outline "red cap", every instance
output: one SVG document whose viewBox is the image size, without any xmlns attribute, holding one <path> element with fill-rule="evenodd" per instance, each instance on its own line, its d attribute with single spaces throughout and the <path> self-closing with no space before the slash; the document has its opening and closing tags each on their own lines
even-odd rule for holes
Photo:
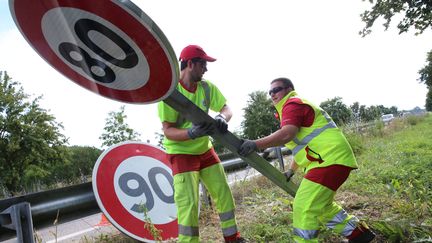
<svg viewBox="0 0 432 243">
<path fill-rule="evenodd" d="M 213 62 L 217 60 L 216 59 L 207 55 L 203 49 L 200 46 L 196 45 L 187 45 L 181 52 L 180 57 L 180 61 L 184 61 L 189 60 L 193 58 L 200 58 L 209 62 Z"/>
</svg>

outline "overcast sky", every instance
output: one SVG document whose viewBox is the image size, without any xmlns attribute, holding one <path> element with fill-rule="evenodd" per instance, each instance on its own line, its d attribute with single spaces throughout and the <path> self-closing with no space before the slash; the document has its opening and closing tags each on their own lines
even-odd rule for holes
<svg viewBox="0 0 432 243">
<path fill-rule="evenodd" d="M 203 47 L 208 54 L 218 59 L 215 63 L 209 63 L 205 77 L 217 85 L 224 94 L 235 114 L 230 123 L 230 131 L 239 130 L 249 93 L 259 90 L 267 91 L 271 80 L 277 77 L 287 77 L 291 79 L 300 95 L 317 104 L 337 96 L 342 97 L 345 104 L 350 105 L 356 101 L 368 106 L 373 105 L 396 106 L 400 110 L 412 109 L 417 106 L 423 108 L 427 91 L 426 86 L 418 82 L 418 72 L 425 64 L 427 52 L 432 49 L 431 35 L 430 31 L 419 36 L 410 33 L 399 35 L 395 27 L 385 32 L 381 24 L 375 26 L 371 35 L 363 38 L 357 34 L 363 26 L 359 15 L 370 6 L 369 2 L 336 0 L 328 1 L 290 1 L 284 0 L 272 1 L 238 0 L 205 1 L 201 0 L 159 1 L 133 1 L 158 24 L 178 55 L 183 47 L 189 44 L 197 44 Z M 55 116 L 64 126 L 63 134 L 69 137 L 69 145 L 87 145 L 101 147 L 100 137 L 109 111 L 118 111 L 122 105 L 126 106 L 127 123 L 134 129 L 142 134 L 142 141 L 149 139 L 154 144 L 154 133 L 161 129 L 155 104 L 145 105 L 126 104 L 108 99 L 90 92 L 64 77 L 44 61 L 30 46 L 19 32 L 12 20 L 7 0 L 0 0 L 0 70 L 6 70 L 13 79 L 21 83 L 26 93 L 36 96 L 44 95 L 40 105 Z"/>
</svg>

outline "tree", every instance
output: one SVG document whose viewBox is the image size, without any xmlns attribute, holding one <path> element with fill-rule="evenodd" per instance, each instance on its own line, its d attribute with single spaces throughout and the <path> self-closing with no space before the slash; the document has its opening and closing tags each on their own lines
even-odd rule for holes
<svg viewBox="0 0 432 243">
<path fill-rule="evenodd" d="M 102 134 L 99 138 L 103 141 L 102 146 L 110 146 L 124 141 L 131 140 L 137 140 L 140 135 L 139 133 L 130 128 L 126 121 L 127 116 L 125 114 L 125 106 L 121 106 L 120 111 L 118 112 L 111 111 L 106 119 L 106 123 L 104 128 L 104 132 Z"/>
<path fill-rule="evenodd" d="M 427 111 L 432 111 L 432 88 L 429 88 L 427 95 L 425 107 Z"/>
<path fill-rule="evenodd" d="M 395 106 L 388 108 L 382 105 L 366 107 L 365 105 L 360 105 L 359 102 L 354 102 L 350 107 L 351 110 L 354 116 L 356 122 L 360 122 L 360 121 L 364 122 L 371 121 L 378 119 L 381 115 L 386 114 L 392 114 L 397 115 L 398 113 L 398 108 Z"/>
<path fill-rule="evenodd" d="M 427 64 L 418 72 L 420 76 L 419 79 L 420 82 L 426 84 L 428 91 L 426 99 L 426 103 L 425 106 L 427 111 L 432 111 L 432 51 L 429 51 L 427 55 Z"/>
<path fill-rule="evenodd" d="M 397 107 L 395 106 L 391 106 L 389 109 L 389 110 L 388 114 L 392 114 L 397 115 L 399 112 Z"/>
<path fill-rule="evenodd" d="M 396 25 L 399 30 L 399 34 L 406 32 L 412 27 L 416 30 L 416 34 L 421 34 L 428 28 L 430 28 L 432 24 L 432 1 L 428 0 L 420 0 L 416 1 L 408 0 L 369 0 L 370 3 L 374 4 L 371 10 L 367 10 L 360 15 L 362 20 L 367 25 L 359 32 L 363 37 L 371 33 L 371 29 L 375 22 L 379 17 L 383 17 L 385 20 L 384 26 L 386 31 L 389 28 L 392 18 L 397 15 L 404 15 L 403 19 Z"/>
<path fill-rule="evenodd" d="M 43 183 L 48 184 L 61 179 L 61 175 L 55 174 L 52 169 L 57 166 L 61 166 L 68 163 L 66 147 L 67 139 L 60 132 L 62 125 L 56 122 L 54 116 L 50 115 L 47 111 L 39 106 L 39 102 L 42 97 L 38 97 L 33 100 L 29 100 L 29 96 L 24 93 L 23 89 L 18 82 L 14 81 L 8 76 L 6 72 L 0 72 L 0 168 L 1 174 L 0 183 L 12 192 L 17 192 L 37 181 Z"/>
<path fill-rule="evenodd" d="M 86 177 L 91 175 L 94 165 L 96 162 L 102 151 L 98 148 L 87 146 L 72 146 L 68 148 L 71 157 L 70 160 L 72 165 L 71 170 L 74 179 Z"/>
<path fill-rule="evenodd" d="M 382 105 L 378 105 L 377 107 L 379 110 L 381 114 L 381 115 L 388 114 L 392 114 L 397 115 L 398 111 L 397 107 L 393 106 L 389 108 Z"/>
<path fill-rule="evenodd" d="M 360 114 L 362 121 L 366 121 L 365 122 L 369 121 L 373 121 L 377 119 L 379 119 L 382 114 L 382 113 L 379 107 L 377 106 L 372 106 L 368 107 L 365 107 Z"/>
<path fill-rule="evenodd" d="M 321 103 L 320 106 L 323 109 L 329 114 L 337 125 L 342 125 L 346 124 L 352 120 L 353 119 L 353 115 L 351 109 L 350 109 L 342 102 L 342 98 L 340 97 L 335 97 L 335 98 L 327 100 Z"/>
<path fill-rule="evenodd" d="M 249 99 L 247 102 L 247 107 L 243 109 L 244 111 L 244 119 L 241 124 L 243 131 L 243 136 L 248 139 L 256 139 L 270 134 L 275 131 L 279 129 L 279 123 L 274 115 L 276 111 L 273 106 L 271 100 L 267 96 L 266 92 L 262 91 L 256 91 L 249 94 Z"/>
<path fill-rule="evenodd" d="M 351 110 L 353 115 L 353 119 L 355 122 L 359 122 L 361 121 L 360 116 L 360 106 L 359 102 L 354 102 L 350 107 Z"/>
<path fill-rule="evenodd" d="M 415 1 L 409 0 L 376 0 L 371 10 L 368 10 L 361 14 L 361 19 L 366 25 L 360 33 L 363 37 L 371 33 L 371 29 L 375 22 L 380 17 L 384 17 L 385 21 L 384 26 L 386 31 L 389 27 L 392 19 L 395 15 L 404 15 L 403 19 L 398 24 L 399 34 L 406 32 L 413 26 L 416 31 L 416 35 L 421 34 L 428 28 L 432 27 L 432 1 L 428 0 L 421 0 Z M 427 85 L 428 91 L 426 98 L 426 102 L 425 106 L 427 111 L 432 111 L 432 63 L 431 65 L 432 57 L 432 50 L 427 55 L 427 65 L 419 71 L 420 76 L 419 80 Z M 368 0 L 373 4 L 375 0 Z"/>
</svg>

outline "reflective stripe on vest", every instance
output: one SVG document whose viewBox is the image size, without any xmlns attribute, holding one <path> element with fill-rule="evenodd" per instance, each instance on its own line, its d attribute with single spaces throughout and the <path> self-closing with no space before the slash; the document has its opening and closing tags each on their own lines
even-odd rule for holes
<svg viewBox="0 0 432 243">
<path fill-rule="evenodd" d="M 223 222 L 235 219 L 235 217 L 234 210 L 223 213 L 220 213 L 219 216 L 221 222 Z M 233 226 L 226 228 L 222 228 L 222 231 L 224 236 L 231 236 L 237 233 L 237 228 L 235 224 L 234 226 Z"/>
<path fill-rule="evenodd" d="M 319 135 L 324 131 L 327 129 L 331 128 L 335 128 L 337 127 L 335 123 L 331 119 L 326 112 L 322 111 L 321 111 L 323 116 L 325 117 L 328 122 L 326 125 L 320 128 L 318 128 L 313 131 L 308 135 L 304 137 L 301 141 L 296 138 L 293 140 L 297 145 L 292 150 L 294 156 L 301 150 L 313 139 Z"/>
<path fill-rule="evenodd" d="M 338 224 L 342 224 L 346 219 L 348 216 L 348 215 L 345 210 L 341 209 L 343 210 L 338 211 L 340 212 L 334 216 L 332 220 L 331 220 L 325 225 L 330 229 L 334 229 Z M 344 237 L 351 235 L 351 234 L 357 226 L 357 225 L 359 221 L 354 215 L 346 224 L 344 228 L 341 233 Z"/>
<path fill-rule="evenodd" d="M 223 228 L 222 230 L 223 234 L 224 237 L 231 236 L 237 233 L 238 231 L 236 226 L 235 225 L 227 228 Z"/>
<path fill-rule="evenodd" d="M 348 216 L 348 215 L 344 209 L 341 209 L 328 223 L 327 221 L 326 227 L 332 229 L 334 229 L 336 225 L 342 223 Z"/>
<path fill-rule="evenodd" d="M 223 221 L 227 221 L 235 218 L 235 216 L 234 211 L 228 211 L 230 212 L 220 213 L 219 216 L 220 220 Z"/>
<path fill-rule="evenodd" d="M 317 238 L 319 231 L 320 230 L 304 230 L 302 229 L 294 228 L 294 234 L 304 239 L 309 240 Z"/>
<path fill-rule="evenodd" d="M 189 226 L 187 226 L 179 224 L 179 234 L 180 234 L 188 236 L 199 236 L 199 227 Z"/>
<path fill-rule="evenodd" d="M 346 225 L 341 233 L 344 237 L 350 236 L 357 226 L 359 219 L 354 216 L 353 216 Z"/>
</svg>

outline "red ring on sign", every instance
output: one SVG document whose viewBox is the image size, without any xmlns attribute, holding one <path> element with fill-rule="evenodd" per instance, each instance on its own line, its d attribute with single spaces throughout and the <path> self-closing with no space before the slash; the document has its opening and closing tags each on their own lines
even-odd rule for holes
<svg viewBox="0 0 432 243">
<path fill-rule="evenodd" d="M 33 1 L 35 0 L 15 0 L 13 3 L 14 18 L 22 33 L 37 52 L 50 64 L 64 75 L 76 83 L 85 88 L 108 98 L 131 103 L 150 103 L 158 101 L 164 98 L 172 92 L 175 87 L 172 82 L 177 82 L 177 77 L 173 77 L 173 71 L 177 72 L 176 67 L 172 67 L 169 60 L 170 58 L 165 52 L 161 45 L 152 33 L 140 22 L 133 16 L 113 2 L 105 0 L 91 1 L 83 0 L 79 1 L 61 0 Z M 57 56 L 46 41 L 42 31 L 41 22 L 42 18 L 47 11 L 59 7 L 70 7 L 86 11 L 94 14 L 110 22 L 120 29 L 132 39 L 141 50 L 148 62 L 150 73 L 148 82 L 140 88 L 133 90 L 118 90 L 106 87 L 88 79 L 72 69 Z M 164 47 L 171 49 L 168 42 L 168 47 Z M 175 57 L 171 58 L 175 62 Z"/>
<path fill-rule="evenodd" d="M 151 157 L 163 163 L 171 168 L 170 164 L 164 152 L 155 147 L 141 143 L 124 143 L 110 149 L 99 162 L 95 168 L 96 172 L 96 176 L 92 176 L 94 181 L 96 178 L 97 192 L 95 195 L 99 196 L 100 200 L 103 204 L 104 212 L 127 231 L 135 236 L 145 239 L 153 239 L 151 233 L 144 229 L 143 221 L 139 220 L 128 212 L 121 203 L 118 197 L 112 195 L 115 191 L 113 180 L 116 170 L 121 163 L 133 155 L 134 156 L 146 156 Z M 162 230 L 161 235 L 162 239 L 176 238 L 178 235 L 178 227 L 177 220 L 174 220 L 165 224 L 155 224 L 155 227 Z M 128 228 L 123 227 L 128 226 Z"/>
</svg>

